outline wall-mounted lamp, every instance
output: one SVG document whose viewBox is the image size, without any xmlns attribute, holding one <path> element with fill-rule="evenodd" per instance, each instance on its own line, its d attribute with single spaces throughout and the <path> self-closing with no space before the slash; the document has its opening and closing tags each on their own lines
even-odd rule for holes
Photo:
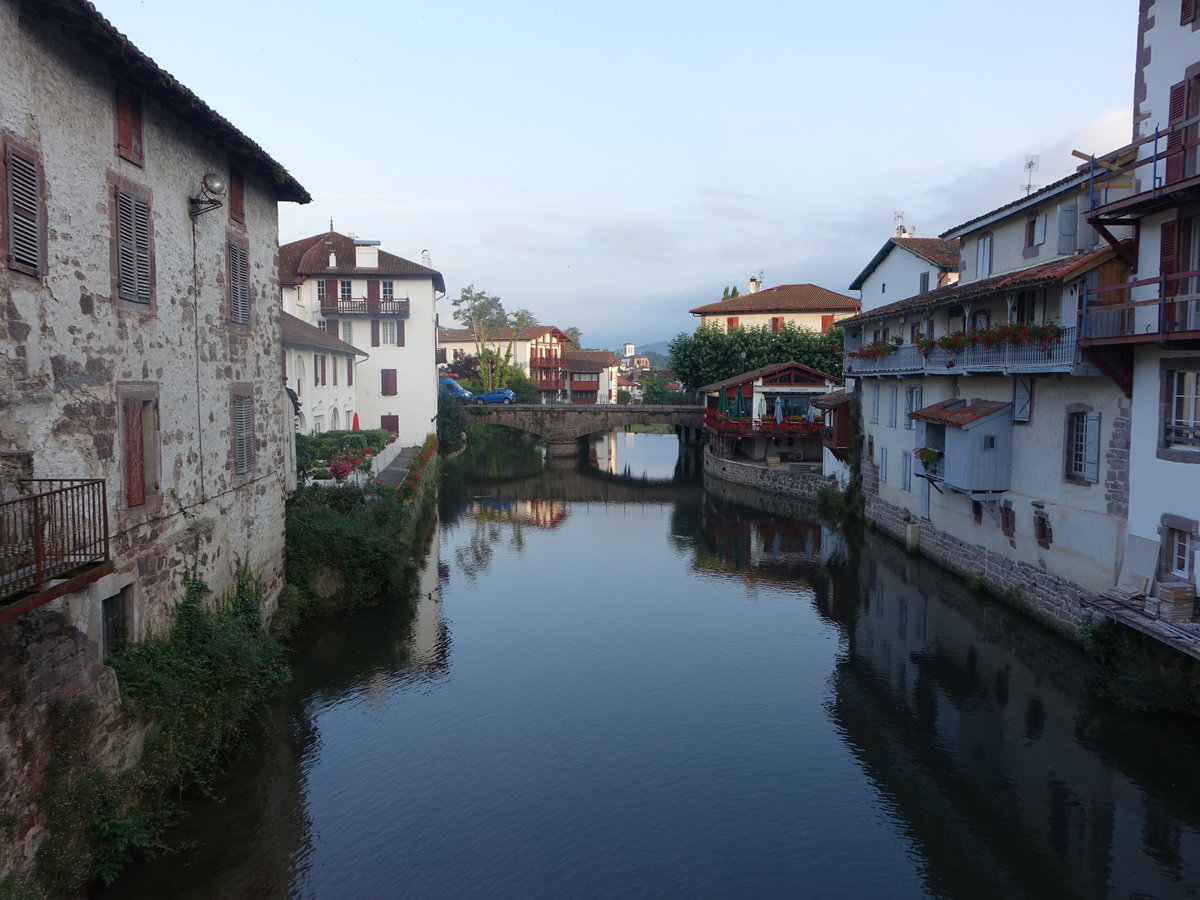
<svg viewBox="0 0 1200 900">
<path fill-rule="evenodd" d="M 206 173 L 202 178 L 202 185 L 200 195 L 189 199 L 190 216 L 194 219 L 203 214 L 221 207 L 222 203 L 218 198 L 226 195 L 227 187 L 225 179 L 220 175 L 213 173 Z"/>
</svg>

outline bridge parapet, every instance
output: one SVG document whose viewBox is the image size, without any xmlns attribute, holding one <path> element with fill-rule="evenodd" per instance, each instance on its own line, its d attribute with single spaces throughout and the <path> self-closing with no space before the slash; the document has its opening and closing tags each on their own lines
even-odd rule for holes
<svg viewBox="0 0 1200 900">
<path fill-rule="evenodd" d="M 554 444 L 576 440 L 587 435 L 635 424 L 666 424 L 698 429 L 703 426 L 703 410 L 699 407 L 663 406 L 557 405 L 516 404 L 505 406 L 476 406 L 467 408 L 468 415 L 475 420 L 509 427 L 532 433 Z"/>
</svg>

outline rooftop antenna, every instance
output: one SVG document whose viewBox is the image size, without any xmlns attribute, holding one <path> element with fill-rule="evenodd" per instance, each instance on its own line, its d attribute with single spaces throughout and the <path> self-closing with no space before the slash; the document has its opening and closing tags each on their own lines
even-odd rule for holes
<svg viewBox="0 0 1200 900">
<path fill-rule="evenodd" d="M 1032 183 L 1032 173 L 1038 170 L 1039 166 L 1039 156 L 1035 154 L 1025 156 L 1024 168 L 1027 174 L 1027 179 L 1026 184 L 1021 186 L 1025 191 L 1027 197 L 1035 187 Z"/>
<path fill-rule="evenodd" d="M 332 233 L 334 230 L 334 223 L 333 218 L 331 215 L 330 222 L 330 232 Z"/>
<path fill-rule="evenodd" d="M 896 228 L 894 234 L 895 237 L 903 237 L 907 235 L 903 223 L 904 211 L 898 210 L 893 214 L 896 221 Z"/>
</svg>

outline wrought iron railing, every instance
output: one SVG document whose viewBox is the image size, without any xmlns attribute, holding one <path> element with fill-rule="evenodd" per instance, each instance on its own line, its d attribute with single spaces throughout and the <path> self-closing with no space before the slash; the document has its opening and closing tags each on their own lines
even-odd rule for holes
<svg viewBox="0 0 1200 900">
<path fill-rule="evenodd" d="M 0 504 L 0 603 L 22 595 L 44 590 L 51 581 L 71 577 L 92 566 L 106 562 L 109 556 L 109 540 L 105 480 L 30 479 L 15 482 L 20 495 Z"/>
<path fill-rule="evenodd" d="M 826 429 L 821 421 L 790 421 L 785 419 L 782 423 L 776 423 L 773 418 L 733 417 L 718 413 L 705 414 L 704 423 L 706 427 L 717 434 L 734 437 L 811 438 L 822 438 Z"/>
</svg>

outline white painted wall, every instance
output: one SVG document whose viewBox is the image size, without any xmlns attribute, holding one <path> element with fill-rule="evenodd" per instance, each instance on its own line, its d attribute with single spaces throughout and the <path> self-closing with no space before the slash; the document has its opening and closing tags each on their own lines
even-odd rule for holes
<svg viewBox="0 0 1200 900">
<path fill-rule="evenodd" d="M 713 323 L 724 330 L 728 319 L 733 316 L 739 319 L 738 325 L 743 328 L 770 327 L 773 318 L 782 316 L 786 322 L 817 332 L 821 331 L 822 318 L 830 312 L 800 313 L 781 311 L 761 313 L 749 313 L 733 311 L 727 314 L 708 314 L 701 316 L 701 327 Z M 855 314 L 853 313 L 840 311 L 833 314 L 835 322 Z"/>
<path fill-rule="evenodd" d="M 939 268 L 924 258 L 900 246 L 893 245 L 891 251 L 863 282 L 861 290 L 862 310 L 866 312 L 897 301 L 917 295 L 920 291 L 920 274 L 928 273 L 930 291 L 938 287 Z"/>
</svg>

